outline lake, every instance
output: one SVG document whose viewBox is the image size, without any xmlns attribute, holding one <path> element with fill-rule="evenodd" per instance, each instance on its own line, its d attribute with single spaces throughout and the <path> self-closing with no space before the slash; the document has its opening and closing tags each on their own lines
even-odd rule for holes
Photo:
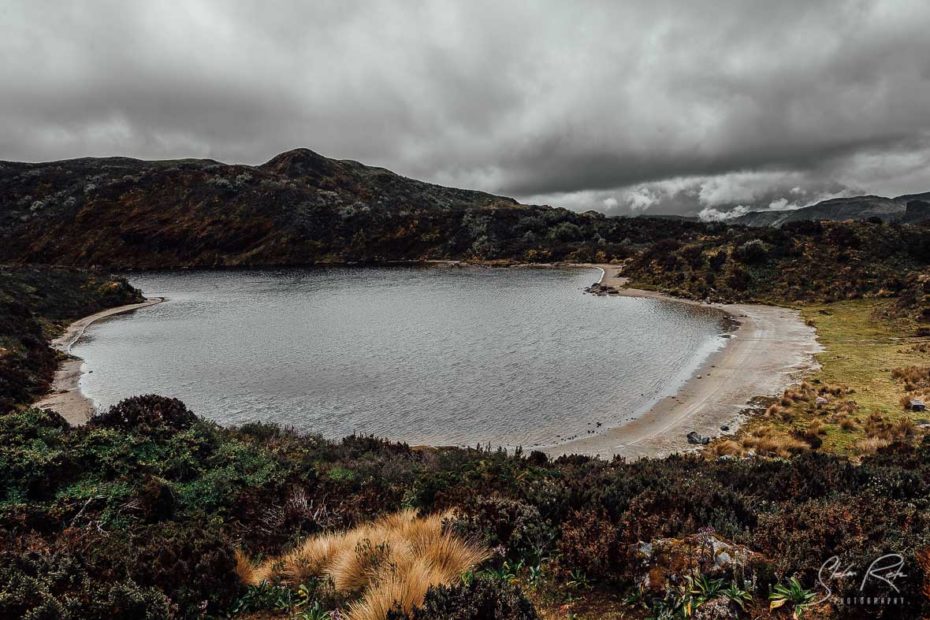
<svg viewBox="0 0 930 620">
<path fill-rule="evenodd" d="M 166 296 L 166 302 L 95 324 L 72 351 L 86 361 L 81 389 L 101 408 L 135 394 L 154 393 L 181 398 L 194 412 L 228 426 L 267 420 L 334 439 L 354 433 L 372 434 L 413 444 L 535 446 L 549 445 L 630 420 L 676 390 L 724 340 L 720 312 L 662 300 L 585 295 L 582 290 L 601 276 L 590 269 L 402 268 L 337 268 L 132 274 L 129 280 L 149 297 Z"/>
</svg>

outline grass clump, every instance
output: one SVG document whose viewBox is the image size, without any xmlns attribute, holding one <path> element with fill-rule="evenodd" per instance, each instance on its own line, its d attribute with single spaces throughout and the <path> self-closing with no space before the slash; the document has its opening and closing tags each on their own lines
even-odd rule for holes
<svg viewBox="0 0 930 620">
<path fill-rule="evenodd" d="M 489 556 L 487 551 L 444 530 L 443 522 L 447 515 L 435 514 L 419 518 L 415 511 L 408 509 L 382 517 L 372 522 L 341 532 L 322 534 L 308 538 L 288 553 L 253 564 L 242 554 L 238 555 L 237 571 L 243 582 L 252 586 L 267 582 L 282 582 L 295 586 L 312 579 L 325 579 L 331 582 L 336 593 L 348 599 L 356 599 L 351 605 L 348 617 L 353 620 L 379 620 L 398 605 L 406 614 L 422 603 L 427 592 L 433 586 L 451 584 Z"/>
</svg>

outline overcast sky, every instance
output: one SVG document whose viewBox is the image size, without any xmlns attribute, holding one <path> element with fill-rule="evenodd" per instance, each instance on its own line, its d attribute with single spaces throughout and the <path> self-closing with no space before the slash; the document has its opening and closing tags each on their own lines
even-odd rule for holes
<svg viewBox="0 0 930 620">
<path fill-rule="evenodd" d="M 901 0 L 883 2 L 786 0 L 656 1 L 364 0 L 246 2 L 242 0 L 96 1 L 3 0 L 0 4 L 0 159 L 38 161 L 84 156 L 124 155 L 145 158 L 209 157 L 227 162 L 259 163 L 288 148 L 307 147 L 332 157 L 355 159 L 424 180 L 511 195 L 525 201 L 617 213 L 680 213 L 713 218 L 752 208 L 789 208 L 852 192 L 892 195 L 930 190 L 930 2 Z"/>
</svg>

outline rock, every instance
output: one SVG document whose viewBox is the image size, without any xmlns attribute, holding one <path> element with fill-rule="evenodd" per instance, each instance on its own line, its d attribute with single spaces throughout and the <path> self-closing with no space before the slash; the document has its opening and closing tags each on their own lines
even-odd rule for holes
<svg viewBox="0 0 930 620">
<path fill-rule="evenodd" d="M 818 396 L 815 401 L 816 406 L 821 406 L 825 405 L 829 403 L 829 401 L 826 397 Z"/>
<path fill-rule="evenodd" d="M 728 432 L 730 429 L 731 428 L 727 425 L 723 425 L 719 427 L 721 431 Z"/>
<path fill-rule="evenodd" d="M 710 438 L 701 435 L 694 431 L 687 433 L 687 440 L 689 444 L 700 445 L 706 445 L 710 443 Z"/>
<path fill-rule="evenodd" d="M 639 562 L 635 579 L 636 583 L 640 588 L 654 592 L 664 592 L 680 582 L 689 574 L 701 574 L 713 578 L 731 578 L 735 573 L 751 579 L 764 559 L 761 555 L 743 546 L 728 542 L 712 532 L 702 532 L 683 538 L 668 538 L 656 539 L 650 542 L 639 542 L 636 548 L 636 555 Z M 704 618 L 728 618 L 732 616 L 708 615 Z M 707 614 L 716 609 L 721 609 L 719 605 L 708 607 Z"/>
<path fill-rule="evenodd" d="M 694 611 L 692 617 L 695 620 L 729 620 L 739 618 L 739 610 L 736 604 L 725 597 L 721 596 L 709 600 L 698 606 Z"/>
</svg>

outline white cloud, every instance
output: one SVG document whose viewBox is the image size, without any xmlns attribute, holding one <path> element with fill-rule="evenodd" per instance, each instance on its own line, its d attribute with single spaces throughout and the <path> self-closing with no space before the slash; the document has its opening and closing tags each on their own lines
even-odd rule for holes
<svg viewBox="0 0 930 620">
<path fill-rule="evenodd" d="M 752 211 L 749 207 L 743 205 L 739 205 L 727 211 L 723 211 L 710 207 L 706 207 L 698 213 L 698 217 L 703 221 L 724 221 L 738 217 Z"/>
<path fill-rule="evenodd" d="M 799 205 L 822 193 L 856 187 L 887 194 L 930 189 L 929 101 L 930 3 L 913 0 L 827 0 L 823 2 L 743 0 L 589 2 L 583 8 L 554 0 L 527 3 L 373 0 L 364 3 L 281 0 L 271 10 L 260 0 L 161 2 L 6 0 L 0 8 L 0 159 L 40 160 L 91 155 L 124 155 L 157 158 L 197 156 L 257 164 L 286 149 L 305 146 L 330 156 L 351 158 L 426 180 L 617 213 L 726 211 L 739 204 L 763 208 L 780 198 Z"/>
</svg>

